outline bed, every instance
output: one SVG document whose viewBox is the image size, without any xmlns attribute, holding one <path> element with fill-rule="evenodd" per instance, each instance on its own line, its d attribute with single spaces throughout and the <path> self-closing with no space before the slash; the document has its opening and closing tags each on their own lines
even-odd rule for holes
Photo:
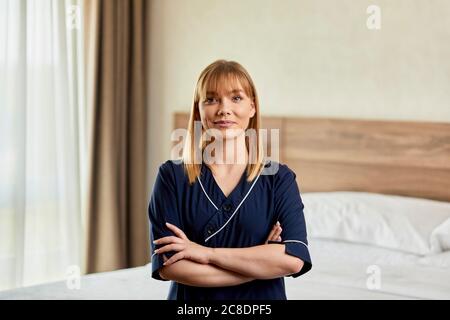
<svg viewBox="0 0 450 320">
<path fill-rule="evenodd" d="M 288 300 L 331 299 L 357 300 L 365 299 L 450 299 L 450 253 L 428 257 L 418 257 L 414 255 L 364 245 L 320 239 L 310 239 L 311 253 L 314 260 L 314 266 L 311 271 L 298 279 L 286 278 L 286 288 Z M 140 267 L 82 276 L 79 289 L 69 289 L 64 281 L 0 292 L 0 299 L 106 299 L 123 300 L 127 299 L 148 300 L 155 300 L 166 299 L 169 288 L 169 282 L 156 281 L 149 276 L 150 265 Z M 367 266 L 377 263 L 381 270 L 381 286 L 373 288 L 367 286 L 368 275 Z"/>
<path fill-rule="evenodd" d="M 313 268 L 310 272 L 298 278 L 285 277 L 287 295 L 290 300 L 325 299 L 450 299 L 450 124 L 438 123 L 308 118 L 267 117 L 262 119 L 263 127 L 269 129 L 278 128 L 280 141 L 279 160 L 295 171 L 304 203 Z M 166 299 L 170 283 L 151 279 L 150 264 L 140 267 L 82 276 L 79 289 L 69 290 L 65 281 L 0 292 L 0 299 Z M 188 118 L 187 113 L 175 113 L 174 128 L 185 128 Z"/>
</svg>

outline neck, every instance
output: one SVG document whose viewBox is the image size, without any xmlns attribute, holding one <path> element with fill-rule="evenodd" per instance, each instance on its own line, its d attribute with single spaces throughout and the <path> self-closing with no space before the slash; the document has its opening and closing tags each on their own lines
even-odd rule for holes
<svg viewBox="0 0 450 320">
<path fill-rule="evenodd" d="M 210 166 L 225 168 L 232 168 L 238 166 L 238 167 L 247 165 L 249 160 L 248 151 L 246 146 L 245 139 L 234 138 L 232 139 L 224 139 L 222 145 L 218 144 L 213 153 L 214 160 L 210 164 Z"/>
</svg>

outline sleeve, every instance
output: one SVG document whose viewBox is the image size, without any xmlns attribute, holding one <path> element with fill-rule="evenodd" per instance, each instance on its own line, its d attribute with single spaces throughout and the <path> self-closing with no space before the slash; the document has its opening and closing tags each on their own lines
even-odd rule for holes
<svg viewBox="0 0 450 320">
<path fill-rule="evenodd" d="M 300 258 L 304 263 L 302 269 L 295 273 L 290 275 L 295 278 L 307 272 L 312 268 L 312 264 L 308 247 L 306 224 L 303 211 L 304 207 L 296 180 L 296 174 L 285 165 L 284 170 L 280 167 L 279 175 L 275 187 L 275 213 L 282 227 L 281 242 L 285 244 L 285 252 L 290 255 Z M 269 241 L 269 243 L 280 243 L 275 241 Z M 282 175 L 281 171 L 285 171 Z"/>
<path fill-rule="evenodd" d="M 164 262 L 163 255 L 169 258 L 177 252 L 173 251 L 162 254 L 155 254 L 154 251 L 163 245 L 156 246 L 153 241 L 160 238 L 168 236 L 172 236 L 175 234 L 165 225 L 166 221 L 178 227 L 183 230 L 180 222 L 179 211 L 177 205 L 177 199 L 174 176 L 170 164 L 167 162 L 160 166 L 155 182 L 148 206 L 148 214 L 150 222 L 150 230 L 151 250 L 152 254 L 151 258 L 152 270 L 152 278 L 165 281 L 159 276 L 159 270 L 163 265 Z"/>
</svg>

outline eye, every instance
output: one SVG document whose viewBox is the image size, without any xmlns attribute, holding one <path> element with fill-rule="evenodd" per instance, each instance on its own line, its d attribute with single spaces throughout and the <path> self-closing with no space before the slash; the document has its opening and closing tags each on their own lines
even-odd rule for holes
<svg viewBox="0 0 450 320">
<path fill-rule="evenodd" d="M 215 98 L 211 97 L 207 97 L 204 101 L 205 104 L 212 104 L 214 102 Z"/>
<path fill-rule="evenodd" d="M 235 97 L 234 95 L 233 100 L 237 101 L 241 101 L 242 99 L 242 97 L 238 95 L 236 96 Z"/>
</svg>

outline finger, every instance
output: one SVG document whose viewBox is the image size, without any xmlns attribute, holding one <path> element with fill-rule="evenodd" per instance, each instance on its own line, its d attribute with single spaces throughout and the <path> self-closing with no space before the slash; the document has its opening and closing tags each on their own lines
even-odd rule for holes
<svg viewBox="0 0 450 320">
<path fill-rule="evenodd" d="M 281 235 L 283 229 L 280 227 L 278 227 L 274 235 L 275 239 L 276 238 Z"/>
<path fill-rule="evenodd" d="M 271 230 L 267 239 L 267 240 L 271 240 L 272 239 L 274 234 L 275 234 L 276 229 L 275 229 L 276 227 L 274 226 Z"/>
<path fill-rule="evenodd" d="M 160 254 L 165 252 L 176 251 L 180 251 L 184 249 L 184 245 L 180 244 L 168 244 L 156 250 L 155 249 L 155 253 Z"/>
<path fill-rule="evenodd" d="M 276 225 L 275 223 L 266 241 L 266 244 L 269 241 L 275 241 L 279 234 L 277 234 L 277 232 L 281 233 L 282 232 L 278 230 L 281 228 L 280 225 L 279 221 L 277 221 Z"/>
<path fill-rule="evenodd" d="M 279 223 L 278 221 L 276 224 L 275 223 L 272 229 L 273 232 L 274 230 L 274 233 L 281 227 Z"/>
<path fill-rule="evenodd" d="M 181 238 L 186 240 L 188 239 L 184 232 L 180 229 L 174 225 L 166 222 L 167 227 L 172 230 L 175 234 L 176 235 Z"/>
<path fill-rule="evenodd" d="M 184 258 L 184 253 L 182 252 L 178 252 L 178 253 L 174 255 L 169 259 L 165 262 L 164 261 L 163 265 L 167 266 L 173 263 L 175 263 L 175 262 Z"/>
<path fill-rule="evenodd" d="M 277 239 L 279 235 L 274 235 L 271 239 L 271 241 L 276 241 L 276 239 Z"/>
<path fill-rule="evenodd" d="M 280 235 L 276 240 L 277 241 L 282 241 L 282 239 Z"/>
<path fill-rule="evenodd" d="M 280 227 L 276 227 L 276 228 L 270 240 L 275 241 L 277 238 L 281 233 L 281 229 Z"/>
<path fill-rule="evenodd" d="M 152 242 L 155 244 L 159 244 L 176 243 L 182 243 L 185 241 L 181 239 L 181 238 L 173 236 L 169 236 L 161 238 L 160 238 Z"/>
</svg>

